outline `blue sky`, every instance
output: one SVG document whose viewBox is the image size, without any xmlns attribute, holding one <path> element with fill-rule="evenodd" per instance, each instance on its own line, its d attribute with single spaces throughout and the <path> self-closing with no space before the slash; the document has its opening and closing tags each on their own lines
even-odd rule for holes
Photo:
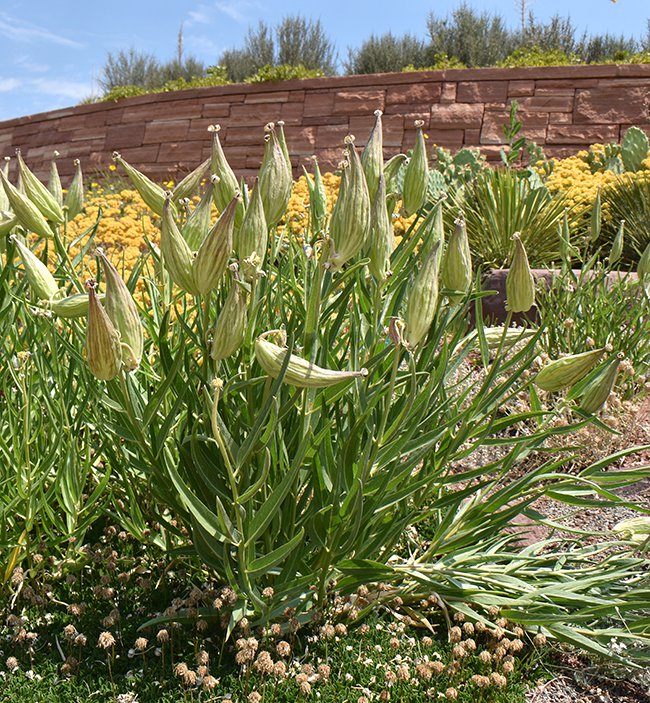
<svg viewBox="0 0 650 703">
<path fill-rule="evenodd" d="M 215 0 L 162 2 L 113 0 L 101 2 L 76 2 L 33 0 L 1 0 L 0 5 L 0 121 L 75 104 L 97 91 L 97 79 L 108 53 L 133 47 L 165 60 L 173 57 L 179 28 L 183 25 L 186 54 L 192 54 L 207 64 L 215 63 L 223 50 L 240 46 L 248 26 L 262 20 L 274 24 L 286 15 L 299 13 L 315 19 L 320 18 L 328 34 L 336 43 L 340 60 L 346 59 L 349 47 L 356 47 L 372 33 L 379 34 L 391 31 L 396 34 L 408 32 L 425 37 L 428 12 L 443 16 L 458 5 L 458 0 L 431 0 L 427 2 L 397 2 L 393 0 L 328 0 L 317 2 L 306 0 Z M 616 4 L 607 0 L 524 0 L 539 19 L 547 19 L 554 14 L 569 15 L 580 31 L 645 36 L 646 20 L 650 15 L 650 0 L 621 0 Z M 520 0 L 471 0 L 470 4 L 477 9 L 497 10 L 516 27 Z"/>
</svg>

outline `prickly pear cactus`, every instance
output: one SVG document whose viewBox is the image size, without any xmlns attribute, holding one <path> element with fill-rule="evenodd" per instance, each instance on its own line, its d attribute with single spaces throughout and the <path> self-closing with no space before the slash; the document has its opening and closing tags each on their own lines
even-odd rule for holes
<svg viewBox="0 0 650 703">
<path fill-rule="evenodd" d="M 633 126 L 627 130 L 621 144 L 621 154 L 625 170 L 635 172 L 641 169 L 643 160 L 647 158 L 650 145 L 647 135 L 637 127 Z"/>
</svg>

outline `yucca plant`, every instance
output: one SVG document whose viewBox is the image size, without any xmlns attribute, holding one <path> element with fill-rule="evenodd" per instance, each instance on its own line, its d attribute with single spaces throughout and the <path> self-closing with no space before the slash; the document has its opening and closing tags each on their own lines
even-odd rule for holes
<svg viewBox="0 0 650 703">
<path fill-rule="evenodd" d="M 544 186 L 533 187 L 527 179 L 510 170 L 484 169 L 472 181 L 452 195 L 456 208 L 451 208 L 449 218 L 453 218 L 458 209 L 462 209 L 465 215 L 469 239 L 473 254 L 478 261 L 489 267 L 500 268 L 506 265 L 513 252 L 512 234 L 519 231 L 533 267 L 544 267 L 560 259 L 559 241 L 556 231 L 564 216 L 566 205 L 564 198 L 556 194 L 552 195 Z"/>
<path fill-rule="evenodd" d="M 635 177 L 624 175 L 618 178 L 615 184 L 605 190 L 603 196 L 604 203 L 609 210 L 611 221 L 611 225 L 605 228 L 606 242 L 614 239 L 621 220 L 625 220 L 625 243 L 622 256 L 623 262 L 627 264 L 637 262 L 645 250 L 650 244 L 650 178 L 638 175 Z"/>
<path fill-rule="evenodd" d="M 547 552 L 553 541 L 523 549 L 509 526 L 517 514 L 541 521 L 531 504 L 543 495 L 585 506 L 601 495 L 603 506 L 625 502 L 610 489 L 636 481 L 646 471 L 607 473 L 612 456 L 572 477 L 561 473 L 562 458 L 553 458 L 522 472 L 529 454 L 544 449 L 547 439 L 572 429 L 554 424 L 555 410 L 514 405 L 527 395 L 540 332 L 506 353 L 506 336 L 489 343 L 477 305 L 477 330 L 468 329 L 468 309 L 479 293 L 441 288 L 438 279 L 445 239 L 439 207 L 419 218 L 389 257 L 390 277 L 372 278 L 361 255 L 371 230 L 371 203 L 363 169 L 352 140 L 346 140 L 347 160 L 332 225 L 308 247 L 273 228 L 256 239 L 268 248 L 224 267 L 222 252 L 231 253 L 229 208 L 239 207 L 236 192 L 218 222 L 187 243 L 182 219 L 171 209 L 171 195 L 153 199 L 163 214 L 163 255 L 145 263 L 132 275 L 143 280 L 147 296 L 139 311 L 148 339 L 137 371 L 109 348 L 110 374 L 100 365 L 94 403 L 79 410 L 100 441 L 104 458 L 119 479 L 155 496 L 133 494 L 132 521 L 136 528 L 144 510 L 169 530 L 178 530 L 172 517 L 190 529 L 192 545 L 212 574 L 235 590 L 237 601 L 227 628 L 228 634 L 242 617 L 262 625 L 290 610 L 301 623 L 311 619 L 328 604 L 332 589 L 351 595 L 360 586 L 384 581 L 392 594 L 418 598 L 423 590 L 480 620 L 483 608 L 496 605 L 508 618 L 593 651 L 607 653 L 606 643 L 615 635 L 646 648 L 650 640 L 644 561 L 618 540 L 615 552 L 596 566 L 591 562 L 605 547 L 557 542 L 559 560 Z M 427 519 L 431 526 L 429 543 L 404 556 L 404 530 Z M 260 178 L 263 200 L 271 213 L 286 196 L 285 183 Z M 104 316 L 89 317 L 88 325 L 120 326 L 108 287 Z M 262 168 L 284 173 L 286 155 L 279 148 L 269 153 Z M 98 336 L 88 330 L 88 355 L 106 354 Z M 78 338 L 67 353 L 81 364 L 83 341 Z M 151 193 L 151 181 L 132 171 L 133 183 Z M 246 315 L 229 312 L 241 300 L 247 306 Z M 468 256 L 444 264 L 455 270 Z"/>
</svg>

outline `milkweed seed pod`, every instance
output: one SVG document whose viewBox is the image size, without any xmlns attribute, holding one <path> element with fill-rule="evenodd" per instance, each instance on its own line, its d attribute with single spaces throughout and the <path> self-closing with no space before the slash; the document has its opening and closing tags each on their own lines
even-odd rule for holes
<svg viewBox="0 0 650 703">
<path fill-rule="evenodd" d="M 386 191 L 383 173 L 380 172 L 378 185 L 371 212 L 371 221 L 368 251 L 368 255 L 370 259 L 368 266 L 370 272 L 377 282 L 381 283 L 390 276 L 390 257 L 395 247 L 395 239 L 391 221 L 386 204 Z"/>
<path fill-rule="evenodd" d="M 142 173 L 123 159 L 117 151 L 113 153 L 113 160 L 119 164 L 123 169 L 147 206 L 157 215 L 162 216 L 163 210 L 166 200 L 166 191 L 160 186 L 149 179 L 146 175 Z M 171 204 L 173 214 L 175 218 L 178 216 L 174 203 Z"/>
<path fill-rule="evenodd" d="M 185 291 L 194 295 L 198 293 L 194 283 L 193 268 L 193 257 L 192 252 L 179 229 L 172 213 L 171 193 L 166 199 L 163 209 L 161 223 L 160 247 L 162 255 L 164 268 L 168 271 L 173 282 Z"/>
<path fill-rule="evenodd" d="M 69 222 L 76 217 L 82 210 L 84 201 L 84 195 L 83 176 L 80 162 L 77 158 L 74 162 L 75 168 L 75 174 L 65 199 L 65 205 L 67 209 L 67 218 Z"/>
<path fill-rule="evenodd" d="M 211 160 L 209 157 L 195 169 L 178 182 L 172 190 L 172 200 L 177 203 L 184 198 L 192 197 L 199 189 L 201 182 L 204 178 L 210 166 Z"/>
<path fill-rule="evenodd" d="M 376 120 L 368 141 L 362 153 L 361 159 L 371 201 L 374 201 L 379 184 L 379 178 L 383 171 L 384 166 L 383 159 L 383 151 L 382 114 L 381 110 L 376 110 L 374 113 Z"/>
<path fill-rule="evenodd" d="M 509 347 L 518 342 L 524 341 L 534 335 L 535 331 L 529 328 L 523 327 L 510 328 L 506 329 L 504 338 L 504 331 L 503 327 L 484 327 L 483 330 L 486 341 L 490 349 L 496 348 L 501 344 L 501 340 L 504 339 L 504 346 Z"/>
<path fill-rule="evenodd" d="M 596 242 L 600 236 L 602 220 L 602 214 L 601 199 L 600 186 L 597 190 L 596 197 L 590 215 L 590 239 L 592 243 Z"/>
<path fill-rule="evenodd" d="M 255 254 L 258 258 L 258 267 L 262 266 L 267 251 L 268 241 L 268 229 L 265 217 L 258 179 L 256 179 L 249 197 L 249 202 L 239 229 L 235 234 L 234 247 L 241 262 Z"/>
<path fill-rule="evenodd" d="M 311 363 L 305 359 L 291 353 L 283 382 L 302 388 L 322 388 L 334 385 L 367 375 L 367 370 L 362 368 L 358 371 L 340 371 L 323 368 Z M 273 330 L 264 333 L 255 340 L 255 355 L 260 365 L 267 374 L 273 378 L 278 377 L 284 363 L 288 350 L 265 339 L 272 334 L 281 334 L 280 330 Z"/>
<path fill-rule="evenodd" d="M 441 266 L 441 275 L 442 285 L 451 292 L 448 295 L 450 302 L 456 303 L 463 299 L 472 286 L 472 264 L 470 251 L 464 216 L 461 212 L 454 224 L 454 230 L 448 242 Z"/>
<path fill-rule="evenodd" d="M 550 392 L 556 392 L 573 385 L 586 376 L 595 366 L 605 353 L 605 349 L 601 348 L 577 354 L 569 355 L 547 363 L 534 378 L 534 383 L 543 390 Z"/>
<path fill-rule="evenodd" d="M 217 125 L 211 125 L 207 130 L 213 134 L 211 162 L 211 173 L 216 174 L 220 180 L 215 186 L 214 195 L 214 201 L 219 212 L 223 212 L 239 190 L 239 185 L 236 177 L 225 156 L 219 137 L 221 126 Z M 243 213 L 237 215 L 236 226 L 238 226 Z"/>
<path fill-rule="evenodd" d="M 234 354 L 241 346 L 245 337 L 248 317 L 247 313 L 248 307 L 246 297 L 246 292 L 237 281 L 233 280 L 230 291 L 215 323 L 211 348 L 211 358 L 215 360 L 222 360 Z"/>
<path fill-rule="evenodd" d="M 218 286 L 225 272 L 233 246 L 233 234 L 236 209 L 241 202 L 241 196 L 238 191 L 235 196 L 223 212 L 203 242 L 197 253 L 192 265 L 194 284 L 198 293 L 203 294 L 207 293 Z"/>
<path fill-rule="evenodd" d="M 52 195 L 59 206 L 63 206 L 63 191 L 57 165 L 56 160 L 59 155 L 59 151 L 54 151 L 50 164 L 49 178 L 47 188 Z"/>
<path fill-rule="evenodd" d="M 0 187 L 0 211 L 6 212 L 10 211 L 10 203 L 4 188 Z M 12 157 L 4 157 L 2 164 L 0 168 L 5 179 L 9 180 L 9 165 Z"/>
<path fill-rule="evenodd" d="M 11 232 L 17 223 L 17 219 L 13 213 L 5 210 L 0 210 L 0 253 L 4 252 L 4 243 L 5 245 L 4 237 Z"/>
<path fill-rule="evenodd" d="M 26 229 L 37 234 L 42 237 L 47 238 L 51 238 L 53 233 L 47 221 L 40 211 L 24 194 L 20 193 L 18 189 L 12 185 L 0 169 L 0 179 L 12 210 L 19 224 Z"/>
<path fill-rule="evenodd" d="M 620 358 L 614 357 L 603 364 L 603 368 L 588 382 L 581 399 L 580 408 L 587 413 L 594 414 L 598 412 L 607 401 L 615 385 L 616 380 L 621 360 Z"/>
<path fill-rule="evenodd" d="M 347 158 L 343 165 L 339 194 L 333 209 L 330 224 L 329 232 L 332 245 L 330 249 L 328 265 L 336 272 L 348 261 L 360 253 L 363 248 L 369 233 L 371 214 L 371 204 L 365 177 L 359 156 L 354 146 L 354 137 L 350 135 L 345 138 Z"/>
<path fill-rule="evenodd" d="M 621 539 L 628 540 L 640 545 L 646 543 L 650 538 L 650 516 L 640 516 L 642 517 L 629 518 L 619 522 L 612 528 L 613 532 L 619 534 Z"/>
<path fill-rule="evenodd" d="M 426 337 L 435 317 L 439 293 L 439 278 L 441 242 L 437 241 L 434 245 L 417 275 L 409 292 L 404 320 L 406 327 L 405 340 L 409 348 L 413 349 Z"/>
<path fill-rule="evenodd" d="M 27 166 L 23 159 L 20 151 L 17 151 L 17 156 L 19 172 L 26 195 L 46 219 L 55 224 L 59 224 L 63 222 L 64 217 L 62 208 L 50 191 L 47 188 L 32 172 Z"/>
<path fill-rule="evenodd" d="M 325 224 L 325 220 L 327 215 L 327 199 L 321 173 L 318 164 L 316 156 L 311 156 L 314 166 L 314 170 L 313 181 L 303 165 L 303 169 L 307 184 L 309 193 L 310 221 L 310 227 L 313 234 L 321 232 Z"/>
<path fill-rule="evenodd" d="M 529 265 L 527 254 L 519 233 L 514 233 L 512 237 L 514 244 L 514 251 L 506 280 L 506 308 L 514 313 L 527 312 L 531 309 L 535 302 L 535 281 Z"/>
<path fill-rule="evenodd" d="M 201 199 L 193 211 L 191 211 L 181 231 L 183 237 L 192 251 L 196 251 L 200 246 L 210 229 L 211 211 L 212 205 L 213 193 L 215 186 L 218 182 L 218 176 L 213 175 Z"/>
<path fill-rule="evenodd" d="M 390 158 L 386 163 L 383 170 L 387 194 L 394 194 L 401 197 L 402 192 L 402 188 L 399 177 L 400 172 L 403 166 L 408 159 L 406 155 L 400 153 Z"/>
<path fill-rule="evenodd" d="M 637 268 L 637 274 L 640 280 L 646 277 L 650 277 L 650 242 L 646 247 L 639 260 Z"/>
<path fill-rule="evenodd" d="M 280 221 L 286 210 L 291 195 L 292 183 L 292 173 L 279 142 L 274 123 L 269 123 L 265 126 L 266 140 L 263 159 L 259 173 L 259 188 L 268 227 L 273 227 Z"/>
<path fill-rule="evenodd" d="M 101 261 L 106 279 L 106 289 L 104 307 L 110 319 L 120 334 L 123 367 L 127 372 L 135 370 L 139 365 L 142 357 L 144 340 L 142 324 L 133 297 L 116 269 L 101 249 L 97 249 L 97 254 Z"/>
<path fill-rule="evenodd" d="M 285 161 L 290 172 L 292 172 L 292 166 L 288 147 L 284 130 L 284 121 L 280 120 L 276 123 L 277 131 L 278 141 L 285 159 Z"/>
<path fill-rule="evenodd" d="M 80 293 L 63 298 L 52 300 L 50 306 L 53 312 L 58 316 L 64 318 L 78 318 L 87 316 L 89 307 L 89 298 L 88 294 Z M 104 298 L 104 294 L 96 296 L 101 302 Z"/>
<path fill-rule="evenodd" d="M 406 167 L 403 186 L 403 209 L 405 216 L 409 217 L 420 210 L 425 203 L 428 189 L 428 160 L 422 127 L 425 123 L 421 120 L 416 120 L 415 125 L 417 129 L 415 145 L 410 159 Z"/>
<path fill-rule="evenodd" d="M 617 233 L 613 241 L 609 256 L 609 262 L 610 266 L 618 262 L 620 259 L 623 252 L 625 220 L 621 220 Z"/>
<path fill-rule="evenodd" d="M 36 300 L 50 300 L 59 294 L 59 288 L 54 277 L 44 263 L 24 244 L 15 236 L 10 237 L 17 249 L 23 263 L 28 282 Z"/>
<path fill-rule="evenodd" d="M 98 380 L 111 380 L 118 375 L 122 364 L 122 356 L 119 333 L 98 299 L 95 291 L 96 282 L 91 279 L 86 282 L 89 299 L 86 346 L 87 360 L 90 370 Z"/>
</svg>

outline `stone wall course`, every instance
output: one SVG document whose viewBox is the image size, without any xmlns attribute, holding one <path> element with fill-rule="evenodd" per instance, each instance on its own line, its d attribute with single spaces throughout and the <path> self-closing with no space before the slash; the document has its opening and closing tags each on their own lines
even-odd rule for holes
<svg viewBox="0 0 650 703">
<path fill-rule="evenodd" d="M 113 150 L 119 150 L 126 159 L 153 177 L 174 177 L 209 155 L 211 140 L 206 130 L 209 124 L 222 123 L 222 140 L 228 158 L 239 175 L 252 175 L 261 158 L 264 123 L 283 119 L 297 177 L 301 161 L 315 151 L 323 168 L 334 168 L 341 158 L 343 139 L 349 132 L 355 134 L 360 149 L 365 143 L 374 122 L 373 111 L 383 109 L 384 143 L 388 155 L 412 148 L 415 138 L 414 119 L 424 119 L 430 148 L 434 143 L 454 150 L 463 145 L 480 147 L 488 159 L 497 161 L 511 100 L 517 99 L 524 134 L 534 139 L 551 157 L 574 153 L 590 142 L 616 140 L 632 124 L 650 133 L 650 65 L 592 65 L 509 69 L 491 68 L 330 77 L 261 84 L 230 85 L 135 97 L 114 103 L 87 104 L 0 122 L 0 158 L 21 148 L 31 167 L 41 177 L 46 178 L 53 149 L 62 152 L 58 162 L 61 173 L 72 173 L 72 159 L 81 157 L 85 170 L 108 168 Z"/>
</svg>

